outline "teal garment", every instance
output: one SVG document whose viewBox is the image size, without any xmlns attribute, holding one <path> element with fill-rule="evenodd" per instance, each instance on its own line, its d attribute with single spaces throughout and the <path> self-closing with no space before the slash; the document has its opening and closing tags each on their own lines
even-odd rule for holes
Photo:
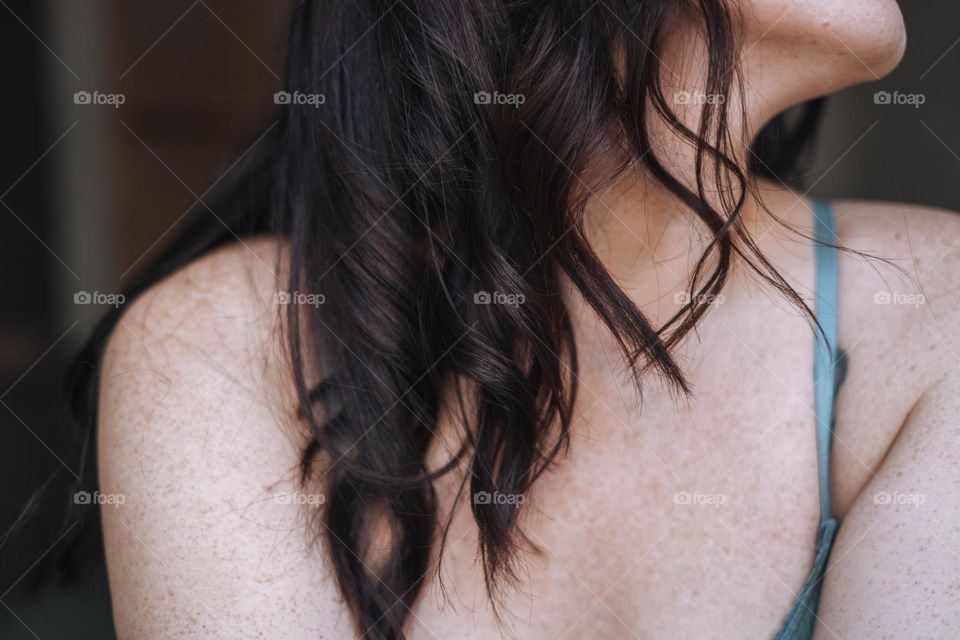
<svg viewBox="0 0 960 640">
<path fill-rule="evenodd" d="M 808 640 L 812 637 L 817 618 L 816 614 L 828 558 L 839 524 L 832 515 L 829 484 L 830 455 L 834 418 L 835 395 L 844 377 L 845 356 L 837 346 L 838 330 L 838 285 L 836 237 L 833 209 L 828 202 L 814 201 L 816 251 L 816 318 L 822 331 L 815 331 L 814 392 L 820 500 L 820 522 L 813 568 L 793 608 L 785 619 L 784 625 L 776 636 L 776 640 Z"/>
</svg>

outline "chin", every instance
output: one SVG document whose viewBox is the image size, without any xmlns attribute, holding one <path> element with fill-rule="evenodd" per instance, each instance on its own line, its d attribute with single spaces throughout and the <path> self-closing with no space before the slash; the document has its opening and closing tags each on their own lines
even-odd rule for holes
<svg viewBox="0 0 960 640">
<path fill-rule="evenodd" d="M 886 75 L 898 65 L 904 54 L 906 46 L 906 31 L 902 14 L 895 0 L 841 0 L 838 4 L 843 6 L 835 11 L 836 23 L 829 26 L 835 41 L 835 48 L 844 51 L 850 57 L 855 57 L 855 62 L 869 77 L 864 79 L 871 80 Z"/>
<path fill-rule="evenodd" d="M 906 33 L 902 14 L 895 0 L 745 0 L 743 7 L 745 46 L 749 52 L 745 60 L 755 78 L 782 82 L 785 77 L 795 78 L 792 98 L 803 99 L 835 91 L 854 84 L 876 80 L 892 71 L 902 59 L 906 44 Z"/>
</svg>

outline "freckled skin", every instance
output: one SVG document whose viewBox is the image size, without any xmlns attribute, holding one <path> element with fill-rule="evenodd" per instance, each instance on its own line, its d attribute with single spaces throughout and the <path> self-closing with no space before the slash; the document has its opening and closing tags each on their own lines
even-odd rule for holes
<svg viewBox="0 0 960 640">
<path fill-rule="evenodd" d="M 726 299 L 703 323 L 700 344 L 684 345 L 697 397 L 681 404 L 651 383 L 639 413 L 630 386 L 611 371 L 612 348 L 587 318 L 577 330 L 594 348 L 583 355 L 581 396 L 571 454 L 537 484 L 523 527 L 544 552 L 528 554 L 524 567 L 527 584 L 505 596 L 506 628 L 520 637 L 769 637 L 808 571 L 818 510 L 810 376 L 812 341 L 805 322 L 741 278 L 729 286 Z M 190 266 L 134 304 L 110 343 L 104 376 L 100 440 L 101 491 L 126 494 L 126 504 L 102 509 L 111 586 L 120 638 L 348 637 L 353 632 L 321 555 L 308 549 L 307 509 L 270 499 L 289 492 L 300 443 L 287 429 L 290 397 L 273 322 L 272 241 L 264 240 L 227 248 Z M 896 205 L 837 202 L 841 242 L 886 256 L 915 260 L 928 303 L 922 308 L 874 305 L 874 294 L 900 281 L 895 273 L 850 256 L 841 257 L 841 339 L 851 353 L 850 374 L 840 397 L 833 469 L 834 508 L 844 520 L 826 581 L 820 618 L 841 637 L 952 637 L 956 622 L 958 493 L 956 363 L 960 256 L 947 252 L 960 227 L 954 214 Z M 474 532 L 464 504 L 459 506 L 442 572 L 450 600 L 443 605 L 435 580 L 416 606 L 409 637 L 500 638 L 475 565 Z M 801 288 L 812 288 L 811 256 L 770 233 L 762 247 Z M 927 495 L 920 508 L 874 505 L 879 491 Z M 793 196 L 767 194 L 773 208 L 798 225 L 810 224 L 806 207 L 784 212 Z M 696 491 L 726 499 L 718 506 L 677 505 L 674 494 Z M 442 504 L 449 509 L 453 476 L 439 485 Z"/>
<path fill-rule="evenodd" d="M 125 494 L 123 507 L 102 509 L 115 618 L 120 638 L 266 638 L 289 637 L 336 638 L 345 621 L 323 562 L 308 545 L 305 525 L 307 509 L 283 500 L 294 491 L 293 471 L 302 439 L 280 425 L 290 425 L 289 379 L 284 375 L 276 333 L 272 266 L 276 248 L 272 241 L 260 240 L 202 259 L 159 285 L 133 304 L 109 342 L 103 376 L 99 440 L 101 491 Z"/>
<path fill-rule="evenodd" d="M 716 307 L 679 350 L 696 394 L 681 401 L 649 379 L 641 406 L 610 340 L 576 297 L 569 299 L 581 355 L 580 388 L 571 452 L 537 483 L 522 517 L 523 530 L 540 550 L 525 554 L 519 586 L 505 590 L 499 627 L 484 593 L 468 504 L 454 504 L 455 473 L 437 484 L 442 508 L 455 513 L 442 571 L 447 600 L 432 576 L 410 619 L 409 638 L 737 638 L 772 637 L 809 571 L 818 516 L 812 410 L 812 334 L 803 317 L 737 270 Z M 357 636 L 321 552 L 313 546 L 317 508 L 281 498 L 296 491 L 293 473 L 303 441 L 293 419 L 291 382 L 274 304 L 277 242 L 262 237 L 222 249 L 182 269 L 132 304 L 109 343 L 102 379 L 99 448 L 101 492 L 125 494 L 125 504 L 102 509 L 114 613 L 120 638 L 341 638 Z M 837 202 L 840 244 L 894 260 L 921 283 L 924 305 L 876 305 L 878 291 L 913 292 L 916 284 L 888 267 L 847 255 L 840 256 L 841 342 L 850 354 L 850 372 L 839 399 L 832 477 L 835 513 L 843 520 L 824 588 L 817 638 L 958 637 L 960 586 L 958 432 L 960 324 L 960 219 L 949 213 L 896 204 Z M 752 49 L 745 59 L 748 92 L 741 98 L 754 125 L 795 101 L 888 72 L 903 51 L 902 24 L 894 2 L 886 0 L 756 0 L 745 3 Z M 619 226 L 604 240 L 602 257 L 639 306 L 655 320 L 668 318 L 692 251 L 688 223 L 672 221 L 654 234 L 647 219 L 629 218 L 634 207 L 620 211 L 625 224 L 668 260 L 652 260 Z M 813 290 L 812 248 L 768 224 L 753 230 L 760 248 L 802 294 Z M 809 231 L 811 210 L 791 193 L 765 186 L 764 201 L 778 217 Z M 441 442 L 455 430 L 445 419 L 438 428 Z"/>
</svg>

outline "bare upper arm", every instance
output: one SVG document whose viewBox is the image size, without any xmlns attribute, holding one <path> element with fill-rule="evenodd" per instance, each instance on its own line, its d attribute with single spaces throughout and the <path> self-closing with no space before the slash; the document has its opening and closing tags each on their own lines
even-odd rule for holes
<svg viewBox="0 0 960 640">
<path fill-rule="evenodd" d="M 100 492 L 124 495 L 123 505 L 101 507 L 110 585 L 117 630 L 121 638 L 198 637 L 331 637 L 345 622 L 321 554 L 309 545 L 307 507 L 288 497 L 295 489 L 293 470 L 301 444 L 285 422 L 284 358 L 276 322 L 274 263 L 277 248 L 271 240 L 260 240 L 226 248 L 196 262 L 153 288 L 131 306 L 110 338 L 102 373 L 98 435 Z"/>
<path fill-rule="evenodd" d="M 960 214 L 910 204 L 855 201 L 834 202 L 841 245 L 890 262 L 863 258 L 849 251 L 840 255 L 840 345 L 848 354 L 848 375 L 838 397 L 836 430 L 833 441 L 832 486 L 835 513 L 843 518 L 884 460 L 911 412 L 921 397 L 960 363 Z"/>
<path fill-rule="evenodd" d="M 825 578 L 816 637 L 821 638 L 893 637 L 898 638 L 955 637 L 960 630 L 960 548 L 955 541 L 960 530 L 960 281 L 960 216 L 952 212 L 896 203 L 838 202 L 836 206 L 842 245 L 893 261 L 902 271 L 847 255 L 841 257 L 841 345 L 850 353 L 850 373 L 839 398 L 832 471 L 836 510 L 843 518 Z"/>
<path fill-rule="evenodd" d="M 960 636 L 960 466 L 960 373 L 952 373 L 929 390 L 914 407 L 883 463 L 852 506 L 841 527 L 828 566 L 819 613 L 817 638 L 943 638 Z"/>
</svg>

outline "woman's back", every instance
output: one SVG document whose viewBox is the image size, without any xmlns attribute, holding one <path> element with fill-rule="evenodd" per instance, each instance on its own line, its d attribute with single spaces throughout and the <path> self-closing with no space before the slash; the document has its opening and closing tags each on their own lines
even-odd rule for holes
<svg viewBox="0 0 960 640">
<path fill-rule="evenodd" d="M 570 447 L 524 496 L 460 493 L 462 468 L 437 480 L 439 523 L 453 511 L 439 579 L 431 575 L 408 620 L 410 638 L 587 637 L 761 637 L 775 634 L 809 574 L 820 513 L 813 408 L 813 332 L 807 319 L 741 272 L 710 303 L 711 310 L 677 350 L 694 392 L 687 400 L 647 375 L 641 401 L 610 335 L 574 292 L 566 292 L 580 351 Z M 112 592 L 120 637 L 341 637 L 357 634 L 323 554 L 310 513 L 329 508 L 321 463 L 313 486 L 297 487 L 296 470 L 307 435 L 296 427 L 294 393 L 277 315 L 277 242 L 260 238 L 220 250 L 186 267 L 138 300 L 114 330 L 101 378 L 100 452 L 102 492 L 126 494 L 125 507 L 103 511 Z M 836 202 L 840 244 L 895 260 L 921 281 L 924 297 L 906 299 L 911 283 L 891 269 L 846 253 L 840 257 L 840 344 L 849 353 L 849 373 L 838 401 L 832 472 L 833 511 L 842 523 L 819 612 L 821 633 L 840 635 L 860 597 L 886 598 L 896 590 L 895 572 L 873 577 L 868 589 L 848 586 L 878 557 L 908 560 L 895 550 L 919 536 L 882 497 L 924 493 L 925 469 L 956 455 L 947 432 L 929 426 L 911 433 L 908 415 L 922 397 L 945 393 L 960 345 L 956 333 L 957 258 L 948 250 L 960 224 L 946 214 L 892 205 Z M 656 322 L 666 321 L 683 301 L 687 263 L 682 222 L 667 218 L 662 229 L 644 229 L 619 208 L 615 225 L 653 249 L 610 268 L 635 303 Z M 478 565 L 477 528 L 469 510 L 523 500 L 520 528 L 527 539 L 514 584 L 505 584 L 496 621 Z M 765 254 L 797 290 L 810 301 L 815 287 L 812 246 L 771 225 L 752 230 Z M 440 465 L 456 453 L 459 432 L 452 397 L 441 417 L 428 459 Z M 802 228 L 812 230 L 810 206 L 786 191 L 767 190 L 771 212 Z M 859 627 L 864 634 L 904 629 L 908 618 L 891 609 L 885 619 Z"/>
</svg>

